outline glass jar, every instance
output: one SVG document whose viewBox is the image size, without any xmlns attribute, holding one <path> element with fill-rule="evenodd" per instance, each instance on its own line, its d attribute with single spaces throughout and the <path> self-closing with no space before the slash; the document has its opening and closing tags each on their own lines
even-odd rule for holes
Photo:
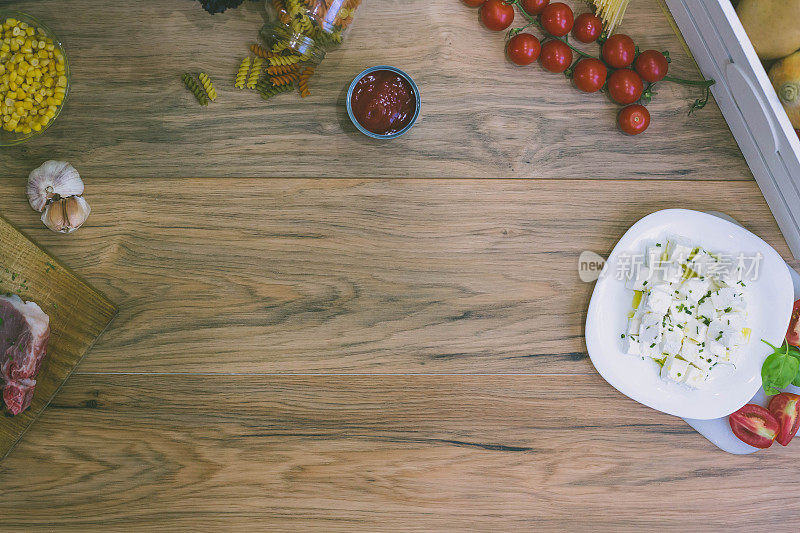
<svg viewBox="0 0 800 533">
<path fill-rule="evenodd" d="M 361 0 L 266 0 L 266 7 L 268 15 L 268 21 L 261 30 L 260 36 L 267 49 L 274 53 L 290 53 L 302 56 L 308 63 L 319 63 L 325 55 L 327 51 L 341 44 L 347 29 L 351 23 Z"/>
</svg>

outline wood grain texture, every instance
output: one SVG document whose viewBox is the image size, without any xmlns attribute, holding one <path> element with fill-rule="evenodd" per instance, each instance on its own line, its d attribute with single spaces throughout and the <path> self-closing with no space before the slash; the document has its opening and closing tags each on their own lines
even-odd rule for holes
<svg viewBox="0 0 800 533">
<path fill-rule="evenodd" d="M 759 530 L 790 531 L 774 517 L 794 518 L 800 513 L 800 499 L 792 497 L 800 471 L 795 448 L 778 447 L 749 457 L 723 454 L 680 420 L 640 406 L 607 386 L 599 376 L 451 376 L 375 377 L 133 376 L 83 375 L 73 377 L 0 471 L 0 515 L 6 530 L 109 530 L 357 531 L 636 531 Z"/>
<path fill-rule="evenodd" d="M 25 300 L 36 302 L 50 318 L 50 336 L 46 357 L 36 378 L 36 387 L 32 403 L 26 411 L 16 416 L 5 413 L 0 417 L 0 460 L 9 452 L 46 406 L 114 316 L 117 310 L 110 301 L 68 270 L 65 266 L 47 254 L 0 217 L 0 240 L 2 251 L 0 255 L 0 294 L 17 294 Z"/>
<path fill-rule="evenodd" d="M 583 326 L 592 285 L 580 282 L 577 273 L 578 254 L 588 249 L 605 255 L 637 219 L 661 208 L 678 207 L 727 212 L 769 242 L 786 258 L 790 255 L 754 182 L 507 180 L 107 180 L 89 180 L 86 196 L 94 210 L 86 226 L 66 238 L 47 231 L 27 205 L 18 182 L 0 182 L 0 194 L 8 216 L 120 304 L 121 311 L 108 334 L 104 335 L 80 370 L 89 372 L 410 373 L 594 372 L 584 353 Z"/>
<path fill-rule="evenodd" d="M 345 47 L 329 54 L 312 83 L 312 97 L 302 100 L 296 95 L 284 95 L 264 104 L 254 93 L 232 89 L 232 77 L 262 23 L 261 2 L 250 3 L 221 15 L 209 16 L 192 0 L 117 2 L 98 0 L 6 0 L 2 6 L 30 12 L 52 26 L 67 48 L 73 74 L 72 94 L 64 112 L 47 134 L 22 146 L 0 150 L 0 167 L 5 176 L 21 176 L 53 156 L 71 161 L 85 177 L 449 177 L 602 178 L 637 177 L 678 179 L 751 178 L 749 171 L 715 103 L 693 117 L 687 116 L 688 105 L 699 96 L 696 89 L 662 83 L 650 107 L 653 122 L 647 134 L 632 138 L 617 132 L 615 119 L 618 107 L 599 94 L 587 95 L 573 89 L 563 76 L 546 73 L 538 66 L 517 68 L 504 58 L 503 34 L 487 31 L 477 22 L 477 12 L 454 0 L 370 0 L 361 7 Z M 421 87 L 423 103 L 420 121 L 408 135 L 389 143 L 375 142 L 357 133 L 345 116 L 344 91 L 358 71 L 377 64 L 392 64 L 409 72 Z M 643 48 L 671 51 L 671 75 L 693 78 L 699 76 L 691 59 L 686 55 L 655 0 L 639 0 L 631 6 L 622 27 Z M 205 109 L 181 86 L 181 72 L 206 70 L 216 82 L 220 99 Z"/>
</svg>

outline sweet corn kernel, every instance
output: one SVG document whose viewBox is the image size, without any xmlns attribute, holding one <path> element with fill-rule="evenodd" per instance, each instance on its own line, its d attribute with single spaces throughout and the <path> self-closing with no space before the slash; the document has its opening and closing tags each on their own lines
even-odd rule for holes
<svg viewBox="0 0 800 533">
<path fill-rule="evenodd" d="M 44 32 L 41 28 L 37 28 L 11 18 L 0 22 L 0 123 L 4 130 L 25 134 L 43 130 L 56 115 L 65 98 L 68 81 L 66 75 L 66 61 L 63 53 Z"/>
</svg>

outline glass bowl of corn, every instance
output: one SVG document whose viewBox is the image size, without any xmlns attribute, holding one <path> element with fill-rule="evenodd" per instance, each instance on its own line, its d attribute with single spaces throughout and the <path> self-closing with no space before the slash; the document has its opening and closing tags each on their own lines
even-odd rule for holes
<svg viewBox="0 0 800 533">
<path fill-rule="evenodd" d="M 68 61 L 62 45 L 50 29 L 34 17 L 20 12 L 0 9 L 0 146 L 9 146 L 22 143 L 46 131 L 58 117 L 68 97 L 70 86 L 70 73 Z"/>
</svg>

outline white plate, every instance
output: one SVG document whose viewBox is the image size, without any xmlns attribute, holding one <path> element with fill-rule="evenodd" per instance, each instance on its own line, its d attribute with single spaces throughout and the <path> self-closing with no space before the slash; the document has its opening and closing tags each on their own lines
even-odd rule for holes
<svg viewBox="0 0 800 533">
<path fill-rule="evenodd" d="M 794 299 L 793 284 L 786 264 L 777 252 L 760 238 L 741 227 L 712 215 L 683 209 L 671 209 L 656 212 L 641 219 L 629 229 L 615 247 L 608 259 L 606 273 L 597 281 L 588 310 L 585 336 L 589 355 L 596 369 L 608 383 L 632 399 L 659 411 L 684 418 L 703 420 L 723 417 L 737 410 L 752 398 L 761 385 L 760 368 L 771 349 L 759 340 L 764 339 L 777 346 L 781 344 L 788 326 Z M 671 235 L 679 235 L 710 251 L 724 254 L 753 256 L 761 254 L 758 279 L 747 281 L 748 325 L 752 331 L 749 343 L 741 349 L 738 367 L 719 365 L 712 370 L 712 377 L 703 389 L 694 390 L 684 385 L 661 379 L 656 362 L 625 354 L 620 336 L 626 329 L 628 313 L 631 309 L 633 293 L 616 274 L 626 254 L 643 254 L 646 243 L 662 239 Z"/>
</svg>

